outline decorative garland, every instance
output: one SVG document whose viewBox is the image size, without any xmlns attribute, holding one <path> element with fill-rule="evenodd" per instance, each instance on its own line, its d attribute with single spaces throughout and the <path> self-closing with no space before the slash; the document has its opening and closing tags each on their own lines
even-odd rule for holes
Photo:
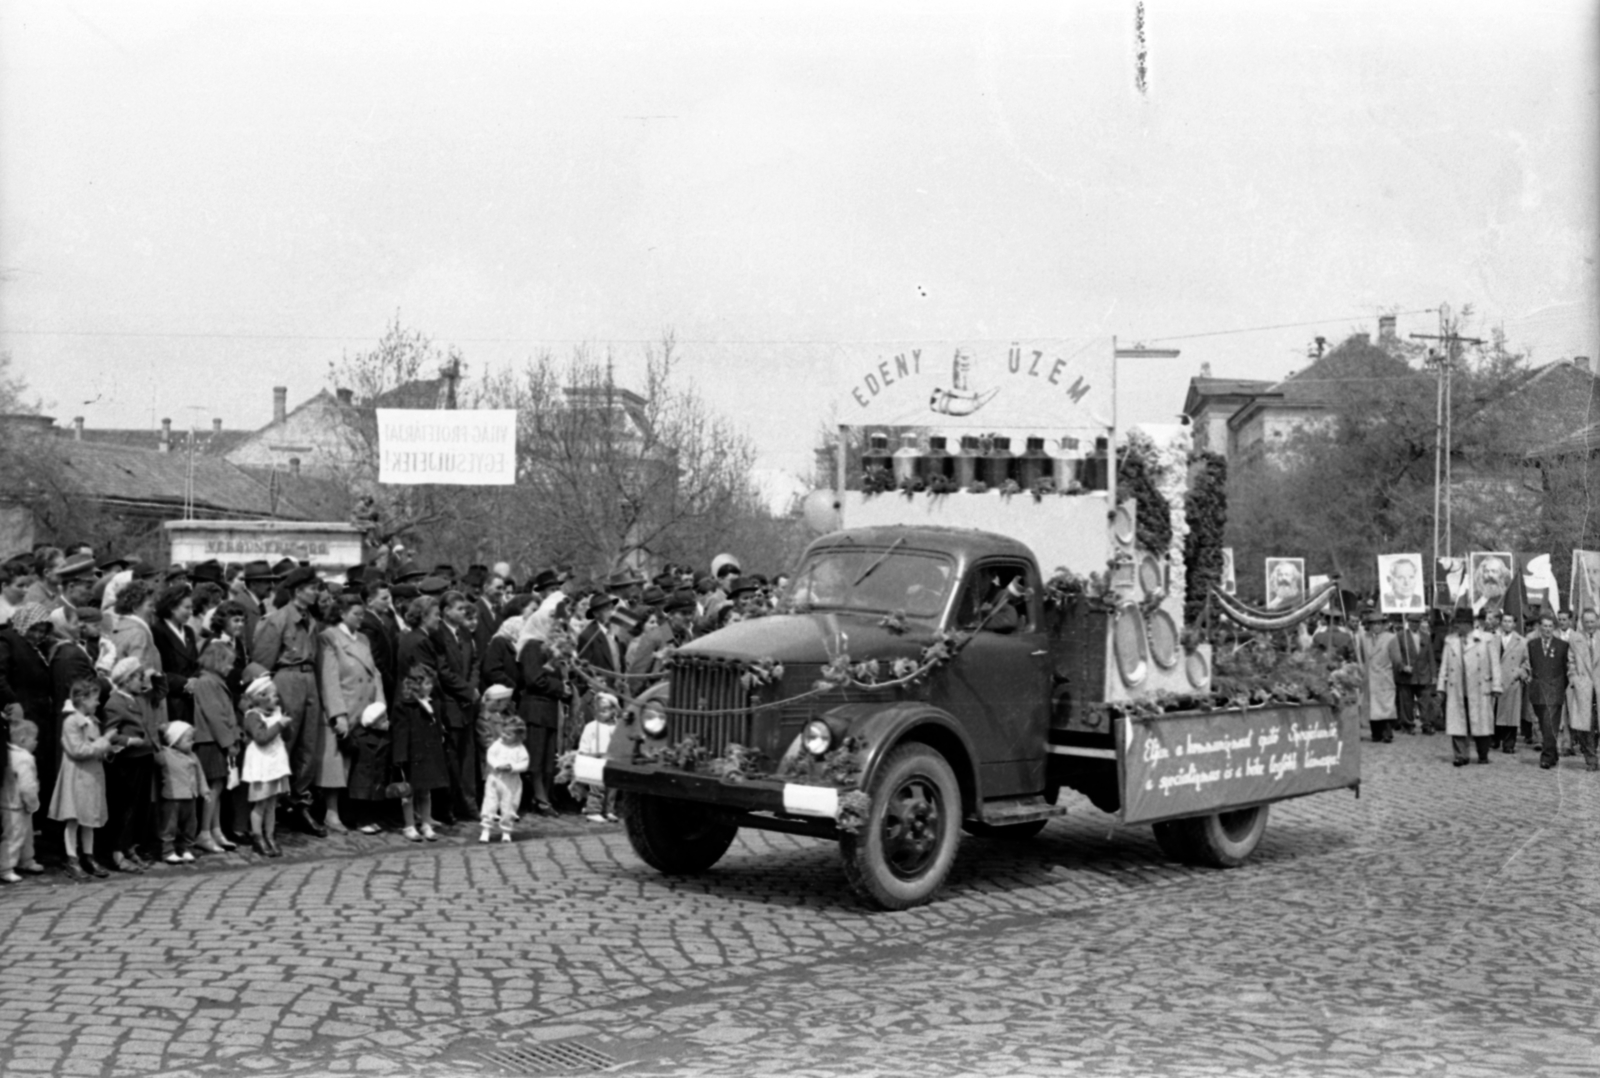
<svg viewBox="0 0 1600 1078">
<path fill-rule="evenodd" d="M 1118 498 L 1125 496 L 1136 499 L 1138 505 L 1136 535 L 1137 545 L 1159 557 L 1170 550 L 1173 534 L 1170 504 L 1158 487 L 1161 477 L 1159 456 L 1160 452 L 1151 438 L 1141 430 L 1130 430 L 1119 456 L 1117 478 Z"/>
</svg>

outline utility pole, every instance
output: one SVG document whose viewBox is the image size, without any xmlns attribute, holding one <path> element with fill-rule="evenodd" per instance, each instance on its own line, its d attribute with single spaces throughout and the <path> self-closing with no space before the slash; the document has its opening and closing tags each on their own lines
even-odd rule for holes
<svg viewBox="0 0 1600 1078">
<path fill-rule="evenodd" d="M 1442 303 L 1439 309 L 1440 331 L 1437 335 L 1409 334 L 1412 339 L 1440 341 L 1444 346 L 1444 352 L 1430 349 L 1427 366 L 1436 370 L 1437 383 L 1435 487 L 1434 508 L 1433 562 L 1436 570 L 1441 553 L 1441 525 L 1443 548 L 1446 556 L 1451 556 L 1453 549 L 1452 520 L 1451 469 L 1452 419 L 1452 382 L 1461 344 L 1484 345 L 1485 340 L 1460 336 L 1457 332 L 1460 324 L 1459 319 L 1452 319 L 1449 306 Z M 1470 313 L 1470 306 L 1463 312 Z"/>
<path fill-rule="evenodd" d="M 454 411 L 457 407 L 457 387 L 461 374 L 461 365 L 459 355 L 451 358 L 450 362 L 441 369 L 441 373 L 446 383 L 446 408 Z"/>
</svg>

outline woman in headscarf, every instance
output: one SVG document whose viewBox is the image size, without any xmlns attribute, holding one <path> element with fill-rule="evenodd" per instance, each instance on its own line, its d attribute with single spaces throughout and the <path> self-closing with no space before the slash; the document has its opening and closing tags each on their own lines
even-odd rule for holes
<svg viewBox="0 0 1600 1078">
<path fill-rule="evenodd" d="M 530 763 L 528 773 L 535 811 L 548 816 L 557 814 L 549 799 L 549 785 L 554 774 L 555 748 L 559 730 L 561 705 L 570 695 L 563 676 L 554 666 L 551 644 L 565 598 L 563 593 L 555 592 L 544 600 L 537 610 L 523 619 L 515 652 L 519 694 L 518 711 L 526 726 L 526 742 Z"/>
<path fill-rule="evenodd" d="M 487 644 L 482 659 L 479 691 L 485 691 L 494 684 L 504 685 L 514 690 L 519 689 L 520 675 L 517 659 L 518 647 L 525 621 L 524 617 L 514 614 L 505 618 Z"/>
</svg>

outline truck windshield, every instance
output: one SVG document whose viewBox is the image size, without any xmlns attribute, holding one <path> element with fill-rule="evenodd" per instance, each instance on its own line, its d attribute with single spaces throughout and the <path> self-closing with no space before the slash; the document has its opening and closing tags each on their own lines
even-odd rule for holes
<svg viewBox="0 0 1600 1078">
<path fill-rule="evenodd" d="M 937 617 L 943 612 L 954 572 L 953 561 L 941 555 L 895 548 L 832 548 L 818 551 L 798 570 L 791 595 L 796 606 L 803 609 L 823 608 L 885 612 L 904 611 L 909 617 Z"/>
</svg>

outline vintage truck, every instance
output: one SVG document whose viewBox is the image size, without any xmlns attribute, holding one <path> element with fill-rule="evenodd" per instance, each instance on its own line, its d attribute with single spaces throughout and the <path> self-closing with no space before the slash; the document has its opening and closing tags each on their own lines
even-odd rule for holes
<svg viewBox="0 0 1600 1078">
<path fill-rule="evenodd" d="M 1270 801 L 1360 784 L 1355 717 L 1321 703 L 1172 712 L 1159 705 L 1210 688 L 1211 648 L 1182 638 L 1160 560 L 1134 548 L 1134 505 L 1110 512 L 1103 494 L 1059 499 L 1056 506 L 977 495 L 929 499 L 910 524 L 900 495 L 848 495 L 851 518 L 868 523 L 816 538 L 803 557 L 783 613 L 738 622 L 678 649 L 666 680 L 637 699 L 604 757 L 578 757 L 574 775 L 619 790 L 627 835 L 640 858 L 664 874 L 695 873 L 715 865 L 742 826 L 838 840 L 849 884 L 870 904 L 897 910 L 930 901 L 949 873 L 963 835 L 1029 838 L 1064 810 L 1054 804 L 1062 787 L 1076 790 L 1126 823 L 1150 823 L 1167 855 L 1222 868 L 1241 864 L 1262 840 Z M 1098 598 L 1047 580 L 1033 551 L 1050 549 L 1082 565 L 1108 567 L 1115 578 Z"/>
</svg>

